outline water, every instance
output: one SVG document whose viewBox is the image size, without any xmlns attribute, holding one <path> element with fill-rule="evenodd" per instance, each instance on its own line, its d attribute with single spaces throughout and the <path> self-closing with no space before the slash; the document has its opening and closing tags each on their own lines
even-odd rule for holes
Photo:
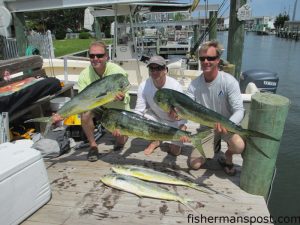
<svg viewBox="0 0 300 225">
<path fill-rule="evenodd" d="M 277 94 L 287 97 L 291 101 L 291 105 L 286 122 L 283 137 L 281 143 L 276 165 L 277 170 L 268 206 L 270 211 L 271 215 L 278 217 L 283 216 L 300 216 L 300 193 L 299 189 L 300 185 L 300 136 L 300 121 L 299 117 L 300 113 L 300 42 L 279 38 L 275 36 L 259 36 L 254 33 L 247 33 L 245 36 L 243 56 L 242 67 L 242 71 L 253 69 L 267 69 L 277 73 L 279 77 L 279 85 L 277 90 Z M 220 32 L 217 39 L 223 44 L 226 50 L 228 32 Z M 293 224 L 287 221 L 279 224 Z M 225 49 L 224 58 L 228 55 Z"/>
</svg>

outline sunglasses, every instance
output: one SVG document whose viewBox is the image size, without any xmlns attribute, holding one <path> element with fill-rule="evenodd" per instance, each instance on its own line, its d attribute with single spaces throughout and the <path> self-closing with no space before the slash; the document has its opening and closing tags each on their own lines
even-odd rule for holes
<svg viewBox="0 0 300 225">
<path fill-rule="evenodd" d="M 164 66 L 160 66 L 152 67 L 150 66 L 148 67 L 150 72 L 152 72 L 159 71 L 157 72 L 165 70 L 166 67 Z"/>
<path fill-rule="evenodd" d="M 94 59 L 96 57 L 99 59 L 104 57 L 106 55 L 104 54 L 89 54 L 89 58 L 92 59 Z"/>
<path fill-rule="evenodd" d="M 213 61 L 217 59 L 219 57 L 217 56 L 200 56 L 199 59 L 201 62 L 204 62 L 206 58 L 207 60 L 208 61 Z"/>
</svg>

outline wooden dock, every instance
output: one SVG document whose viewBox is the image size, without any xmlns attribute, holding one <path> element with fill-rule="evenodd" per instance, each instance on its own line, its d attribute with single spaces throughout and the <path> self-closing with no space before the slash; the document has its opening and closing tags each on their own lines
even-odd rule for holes
<svg viewBox="0 0 300 225">
<path fill-rule="evenodd" d="M 26 225 L 74 225 L 103 224 L 107 225 L 114 224 L 131 225 L 148 224 L 230 224 L 250 224 L 239 221 L 233 222 L 240 217 L 251 217 L 255 218 L 269 216 L 269 212 L 263 197 L 248 194 L 239 188 L 239 180 L 242 161 L 241 157 L 235 157 L 234 162 L 237 166 L 238 174 L 233 177 L 226 175 L 215 159 L 224 153 L 222 151 L 216 155 L 212 154 L 202 170 L 194 171 L 188 171 L 187 160 L 192 150 L 192 146 L 188 145 L 184 146 L 182 153 L 179 157 L 170 156 L 166 151 L 165 143 L 150 156 L 143 155 L 143 149 L 147 146 L 148 142 L 141 139 L 129 139 L 123 151 L 113 151 L 113 137 L 107 132 L 99 141 L 100 160 L 93 163 L 86 161 L 87 149 L 71 150 L 68 154 L 55 158 L 45 160 L 52 191 L 52 199 L 21 224 Z M 140 165 L 182 177 L 191 179 L 201 185 L 221 193 L 209 195 L 187 187 L 159 185 L 179 194 L 194 200 L 191 205 L 197 212 L 193 212 L 185 206 L 176 202 L 145 198 L 140 198 L 134 195 L 105 186 L 99 179 L 103 175 L 112 173 L 111 168 L 112 164 L 125 164 Z M 226 147 L 224 142 L 222 148 Z"/>
<path fill-rule="evenodd" d="M 276 36 L 281 38 L 292 39 L 296 41 L 298 41 L 300 36 L 300 21 L 285 21 L 283 29 L 277 31 Z"/>
</svg>

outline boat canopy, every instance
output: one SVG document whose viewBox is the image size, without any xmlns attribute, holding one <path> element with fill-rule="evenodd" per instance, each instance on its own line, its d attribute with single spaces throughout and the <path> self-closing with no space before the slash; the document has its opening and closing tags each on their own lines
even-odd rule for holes
<svg viewBox="0 0 300 225">
<path fill-rule="evenodd" d="M 3 2 L 6 8 L 11 12 L 28 12 L 48 10 L 54 9 L 73 8 L 98 7 L 106 7 L 106 9 L 114 9 L 115 5 L 126 5 L 139 6 L 139 10 L 143 10 L 147 9 L 150 13 L 151 11 L 156 12 L 163 12 L 171 9 L 176 8 L 177 12 L 180 8 L 183 10 L 189 10 L 192 5 L 191 3 L 183 3 L 178 0 L 171 1 L 167 0 L 154 1 L 148 0 L 100 0 L 102 1 L 96 0 L 84 0 L 86 1 L 78 0 L 50 0 L 52 1 L 46 0 L 4 0 Z"/>
</svg>

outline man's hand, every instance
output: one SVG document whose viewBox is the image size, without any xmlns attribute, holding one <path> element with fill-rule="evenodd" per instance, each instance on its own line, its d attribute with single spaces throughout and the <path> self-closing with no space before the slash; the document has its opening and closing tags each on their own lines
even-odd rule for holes
<svg viewBox="0 0 300 225">
<path fill-rule="evenodd" d="M 223 127 L 220 123 L 215 123 L 215 127 L 214 127 L 216 132 L 226 135 L 228 133 L 227 129 Z"/>
<path fill-rule="evenodd" d="M 115 129 L 112 133 L 113 136 L 116 137 L 120 137 L 121 135 L 120 130 L 119 129 Z"/>
<path fill-rule="evenodd" d="M 54 113 L 52 115 L 52 123 L 56 123 L 64 120 L 64 118 L 59 115 L 60 114 Z"/>
<path fill-rule="evenodd" d="M 176 108 L 171 108 L 168 114 L 171 119 L 176 120 L 180 120 L 180 118 L 178 114 L 177 113 Z"/>
<path fill-rule="evenodd" d="M 181 136 L 180 139 L 180 141 L 184 143 L 185 142 L 191 142 L 189 137 L 187 136 Z M 178 128 L 185 131 L 187 128 L 188 127 L 184 124 L 183 124 Z"/>
<path fill-rule="evenodd" d="M 125 94 L 121 92 L 118 92 L 115 97 L 115 101 L 123 101 L 125 97 Z"/>
</svg>

